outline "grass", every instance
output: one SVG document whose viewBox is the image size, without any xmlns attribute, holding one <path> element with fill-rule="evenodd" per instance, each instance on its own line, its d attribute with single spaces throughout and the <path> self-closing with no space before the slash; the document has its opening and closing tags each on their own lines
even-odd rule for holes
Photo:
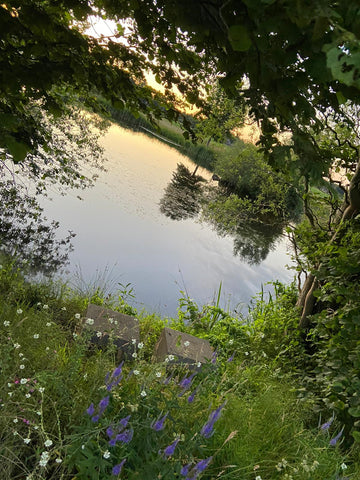
<svg viewBox="0 0 360 480">
<path fill-rule="evenodd" d="M 111 345 L 104 349 L 92 347 L 86 329 L 80 331 L 77 327 L 89 301 L 106 302 L 98 295 L 89 297 L 57 284 L 34 284 L 27 282 L 11 261 L 4 260 L 0 273 L 1 410 L 0 423 L 0 478 L 4 480 L 111 479 L 189 479 L 274 480 L 278 479 L 313 480 L 358 479 L 360 470 L 355 451 L 342 451 L 341 444 L 331 447 L 328 440 L 342 428 L 335 420 L 329 433 L 319 428 L 319 414 L 314 411 L 312 401 L 297 399 L 296 384 L 291 374 L 276 367 L 268 348 L 255 323 L 248 325 L 246 319 L 233 317 L 214 306 L 199 307 L 182 300 L 182 307 L 177 318 L 165 320 L 145 312 L 137 314 L 141 327 L 141 343 L 134 346 L 137 358 L 130 358 L 118 369 L 117 353 Z M 189 388 L 183 389 L 179 382 L 192 374 L 186 366 L 150 362 L 153 348 L 163 326 L 169 324 L 184 331 L 209 339 L 217 353 L 216 363 L 204 364 L 192 379 Z M 122 299 L 115 296 L 106 300 L 108 307 L 123 311 L 126 307 Z M 154 429 L 154 424 L 165 415 L 164 428 Z M 266 321 L 263 315 L 258 323 L 264 331 Z M 274 318 L 276 309 L 268 307 L 267 314 Z M 203 434 L 205 425 L 212 431 L 210 435 Z M 115 439 L 123 433 L 122 441 Z M 262 304 L 259 315 L 265 312 Z M 109 389 L 110 383 L 119 383 Z"/>
</svg>

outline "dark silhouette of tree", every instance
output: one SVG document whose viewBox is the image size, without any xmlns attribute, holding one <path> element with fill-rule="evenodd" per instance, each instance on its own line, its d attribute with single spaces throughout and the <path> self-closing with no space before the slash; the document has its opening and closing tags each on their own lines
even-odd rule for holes
<svg viewBox="0 0 360 480">
<path fill-rule="evenodd" d="M 167 216 L 173 220 L 181 220 L 195 217 L 199 213 L 201 206 L 201 196 L 204 182 L 205 182 L 204 178 L 196 174 L 198 168 L 197 166 L 192 174 L 187 167 L 181 163 L 179 163 L 175 172 L 173 173 L 171 181 L 165 189 L 164 194 L 159 204 L 161 213 Z"/>
</svg>

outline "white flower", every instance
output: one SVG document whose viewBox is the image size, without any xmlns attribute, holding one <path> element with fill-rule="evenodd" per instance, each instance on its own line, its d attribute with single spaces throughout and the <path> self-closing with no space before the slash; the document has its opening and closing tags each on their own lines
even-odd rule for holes
<svg viewBox="0 0 360 480">
<path fill-rule="evenodd" d="M 16 432 L 15 430 L 13 433 L 14 436 L 17 436 L 18 434 L 17 430 Z"/>
<path fill-rule="evenodd" d="M 65 306 L 61 308 L 62 311 L 66 311 L 67 310 Z"/>
<path fill-rule="evenodd" d="M 48 327 L 49 327 L 53 324 L 51 322 L 47 322 L 46 325 Z"/>
<path fill-rule="evenodd" d="M 43 307 L 43 309 L 47 309 L 50 307 L 46 304 L 44 304 Z"/>
<path fill-rule="evenodd" d="M 62 459 L 61 458 L 57 458 L 56 457 L 55 462 L 59 464 L 62 463 Z"/>
<path fill-rule="evenodd" d="M 4 321 L 3 324 L 5 327 L 9 327 L 10 326 L 10 322 L 8 321 Z"/>
<path fill-rule="evenodd" d="M 187 347 L 191 344 L 190 343 L 189 341 L 185 341 L 184 344 L 185 347 Z"/>
<path fill-rule="evenodd" d="M 102 334 L 99 330 L 98 332 L 97 330 L 96 335 L 98 338 L 102 337 Z"/>
<path fill-rule="evenodd" d="M 86 322 L 85 323 L 89 325 L 93 325 L 94 323 L 94 319 L 90 318 L 87 318 Z"/>
<path fill-rule="evenodd" d="M 25 369 L 25 365 L 22 364 L 18 367 L 22 370 Z"/>
<path fill-rule="evenodd" d="M 259 335 L 260 337 L 261 338 L 263 339 L 265 336 L 266 335 L 262 332 L 261 331 Z"/>
<path fill-rule="evenodd" d="M 74 315 L 75 319 L 80 319 L 81 317 L 80 313 L 77 313 Z"/>
<path fill-rule="evenodd" d="M 131 354 L 133 355 L 132 356 L 133 358 L 137 358 L 137 353 L 135 352 Z"/>
<path fill-rule="evenodd" d="M 22 385 L 27 383 L 27 378 L 23 378 L 20 380 L 20 384 L 22 384 Z"/>
<path fill-rule="evenodd" d="M 88 373 L 85 373 L 83 376 L 84 379 L 87 379 L 88 375 Z"/>
<path fill-rule="evenodd" d="M 144 347 L 144 343 L 143 342 L 139 342 L 141 343 L 138 343 L 138 348 L 141 349 Z"/>
<path fill-rule="evenodd" d="M 32 396 L 30 395 L 32 394 L 29 393 L 25 394 L 26 399 L 27 398 L 30 398 Z"/>
<path fill-rule="evenodd" d="M 85 445 L 83 444 L 81 447 L 82 451 L 83 450 L 85 449 Z"/>
<path fill-rule="evenodd" d="M 162 374 L 159 370 L 158 372 L 155 373 L 157 374 L 155 374 L 157 378 L 159 378 L 163 375 Z"/>
<path fill-rule="evenodd" d="M 20 358 L 24 357 L 24 354 L 20 352 L 19 355 Z"/>
<path fill-rule="evenodd" d="M 113 318 L 108 318 L 109 323 L 111 324 L 115 321 L 114 320 Z"/>
<path fill-rule="evenodd" d="M 344 463 L 343 462 L 340 466 L 341 469 L 344 470 L 348 468 L 346 464 Z"/>
<path fill-rule="evenodd" d="M 234 341 L 233 339 L 230 339 L 228 343 L 230 344 L 228 345 L 233 345 Z"/>
<path fill-rule="evenodd" d="M 40 427 L 36 425 L 34 426 L 33 427 L 34 430 L 38 430 L 39 428 Z"/>
<path fill-rule="evenodd" d="M 31 439 L 29 438 L 24 438 L 23 441 L 25 444 L 29 444 L 31 441 Z"/>
<path fill-rule="evenodd" d="M 22 314 L 23 312 L 24 311 L 20 308 L 18 309 L 17 309 L 16 313 L 18 314 Z"/>
<path fill-rule="evenodd" d="M 48 351 L 51 349 L 48 347 L 46 347 L 45 350 Z"/>
<path fill-rule="evenodd" d="M 261 476 L 257 476 L 256 475 L 255 480 L 262 480 Z"/>
<path fill-rule="evenodd" d="M 8 396 L 11 397 L 13 394 L 13 392 L 8 392 Z"/>
<path fill-rule="evenodd" d="M 133 373 L 135 375 L 139 375 L 140 374 L 139 370 L 134 370 Z"/>
<path fill-rule="evenodd" d="M 13 345 L 15 349 L 21 348 L 19 347 L 22 346 L 18 343 L 16 343 Z"/>
<path fill-rule="evenodd" d="M 39 392 L 42 393 L 44 392 L 45 388 L 43 387 L 39 387 Z"/>
<path fill-rule="evenodd" d="M 3 267 L 3 265 L 0 265 L 0 269 L 4 268 Z"/>
<path fill-rule="evenodd" d="M 36 414 L 39 416 L 41 416 L 41 411 L 36 411 Z"/>
<path fill-rule="evenodd" d="M 111 455 L 109 451 L 107 450 L 106 450 L 103 455 L 104 458 L 106 459 L 110 458 L 110 454 Z"/>
<path fill-rule="evenodd" d="M 73 334 L 72 334 L 74 339 L 76 339 L 78 336 L 79 335 L 74 332 Z"/>
<path fill-rule="evenodd" d="M 39 338 L 39 334 L 34 334 L 33 337 L 34 339 L 38 339 Z"/>
<path fill-rule="evenodd" d="M 248 353 L 250 352 L 246 351 L 243 353 L 247 356 L 250 354 Z"/>
<path fill-rule="evenodd" d="M 6 385 L 10 388 L 13 386 L 11 385 L 13 384 L 9 383 Z"/>
<path fill-rule="evenodd" d="M 44 442 L 44 446 L 46 447 L 50 447 L 53 443 L 53 441 L 49 439 L 48 439 Z"/>
<path fill-rule="evenodd" d="M 118 321 L 116 319 L 114 322 L 115 325 L 118 325 Z"/>
<path fill-rule="evenodd" d="M 49 461 L 50 455 L 47 451 L 43 451 L 40 458 L 39 464 L 41 467 L 45 467 Z"/>
<path fill-rule="evenodd" d="M 18 423 L 18 419 L 16 418 L 14 418 L 13 421 L 13 423 Z"/>
<path fill-rule="evenodd" d="M 134 337 L 131 341 L 134 346 L 137 342 L 137 341 Z"/>
<path fill-rule="evenodd" d="M 202 366 L 201 362 L 198 362 L 197 365 L 198 369 L 199 368 Z"/>
<path fill-rule="evenodd" d="M 147 395 L 147 394 L 143 389 L 140 394 L 142 397 L 146 397 Z"/>
</svg>

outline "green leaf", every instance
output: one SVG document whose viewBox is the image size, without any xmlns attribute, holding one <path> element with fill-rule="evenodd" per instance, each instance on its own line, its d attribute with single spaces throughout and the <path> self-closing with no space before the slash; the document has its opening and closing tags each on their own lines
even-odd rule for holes
<svg viewBox="0 0 360 480">
<path fill-rule="evenodd" d="M 351 432 L 352 435 L 355 440 L 356 441 L 360 443 L 360 432 L 356 431 Z"/>
<path fill-rule="evenodd" d="M 23 143 L 16 140 L 12 137 L 7 137 L 6 141 L 6 145 L 8 149 L 10 154 L 12 155 L 14 163 L 19 163 L 23 161 L 30 150 L 29 146 Z"/>
<path fill-rule="evenodd" d="M 353 407 L 349 408 L 349 410 L 348 411 L 351 416 L 356 417 L 360 417 L 360 406 L 356 406 L 358 407 Z"/>
<path fill-rule="evenodd" d="M 242 25 L 231 25 L 228 30 L 228 38 L 232 46 L 235 51 L 247 51 L 251 47 L 252 43 L 246 28 Z"/>
<path fill-rule="evenodd" d="M 350 55 L 342 51 L 337 45 L 327 50 L 326 54 L 327 58 L 327 66 L 330 68 L 333 78 L 346 85 L 356 87 L 360 89 L 360 52 L 353 51 Z"/>
</svg>

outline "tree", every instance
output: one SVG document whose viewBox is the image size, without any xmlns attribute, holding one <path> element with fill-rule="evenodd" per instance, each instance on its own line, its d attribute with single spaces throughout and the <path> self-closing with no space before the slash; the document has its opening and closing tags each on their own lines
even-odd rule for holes
<svg viewBox="0 0 360 480">
<path fill-rule="evenodd" d="M 200 112 L 196 116 L 199 120 L 195 129 L 196 136 L 203 140 L 207 139 L 206 146 L 208 147 L 212 139 L 219 142 L 222 142 L 231 137 L 232 130 L 243 125 L 246 114 L 246 107 L 243 102 L 239 89 L 239 95 L 234 98 L 229 98 L 221 87 L 218 81 L 213 85 L 209 85 L 207 89 L 208 93 L 206 97 L 206 101 Z"/>
</svg>

